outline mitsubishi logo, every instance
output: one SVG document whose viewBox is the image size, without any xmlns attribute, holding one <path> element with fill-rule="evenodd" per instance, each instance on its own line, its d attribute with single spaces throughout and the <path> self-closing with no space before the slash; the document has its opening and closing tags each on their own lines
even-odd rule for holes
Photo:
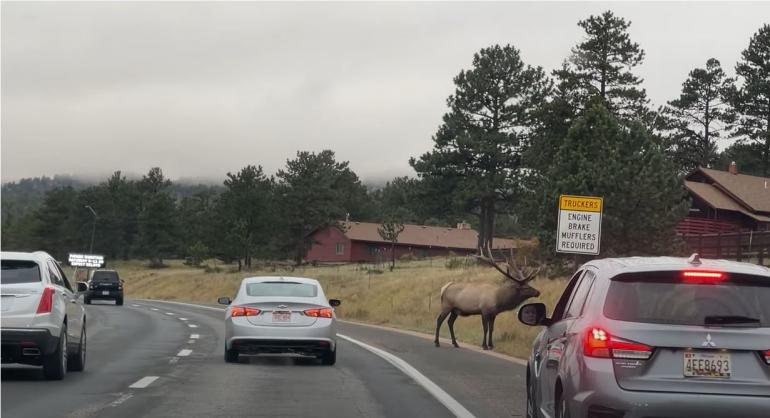
<svg viewBox="0 0 770 418">
<path fill-rule="evenodd" d="M 711 333 L 707 334 L 706 339 L 702 344 L 702 347 L 707 347 L 712 348 L 716 347 L 715 341 L 714 343 L 710 334 Z"/>
</svg>

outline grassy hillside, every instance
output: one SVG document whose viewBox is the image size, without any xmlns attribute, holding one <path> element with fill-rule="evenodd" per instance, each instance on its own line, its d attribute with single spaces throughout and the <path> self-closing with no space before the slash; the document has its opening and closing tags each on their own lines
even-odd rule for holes
<svg viewBox="0 0 770 418">
<path fill-rule="evenodd" d="M 435 322 L 440 306 L 440 288 L 449 281 L 462 282 L 486 281 L 494 283 L 502 281 L 501 275 L 491 268 L 480 266 L 469 266 L 452 269 L 446 267 L 446 258 L 399 263 L 393 272 L 369 274 L 367 266 L 313 267 L 300 268 L 293 271 L 264 269 L 247 273 L 230 272 L 233 266 L 220 266 L 222 272 L 209 273 L 174 262 L 168 269 L 150 270 L 138 261 L 113 265 L 125 280 L 127 297 L 150 298 L 215 304 L 218 296 L 233 296 L 243 276 L 284 275 L 316 278 L 322 283 L 328 297 L 341 299 L 343 303 L 337 310 L 339 318 L 430 333 L 434 332 Z M 519 324 L 514 311 L 498 315 L 495 330 L 496 351 L 526 358 L 532 340 L 540 329 Z M 455 325 L 458 339 L 473 344 L 481 344 L 481 317 L 459 318 Z M 532 285 L 542 293 L 536 301 L 543 301 L 551 309 L 563 290 L 565 280 L 536 279 Z M 448 337 L 449 333 L 445 323 L 441 335 Z"/>
</svg>

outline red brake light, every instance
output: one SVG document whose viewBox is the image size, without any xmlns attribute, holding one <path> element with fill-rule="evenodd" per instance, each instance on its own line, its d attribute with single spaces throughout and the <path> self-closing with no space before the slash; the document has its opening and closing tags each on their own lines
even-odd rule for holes
<svg viewBox="0 0 770 418">
<path fill-rule="evenodd" d="M 770 350 L 768 350 L 763 353 L 763 354 L 765 362 L 770 365 Z"/>
<path fill-rule="evenodd" d="M 725 278 L 725 273 L 717 271 L 694 270 L 682 271 L 682 277 L 685 281 L 706 282 L 711 282 L 720 281 Z"/>
<path fill-rule="evenodd" d="M 608 332 L 601 328 L 593 328 L 588 330 L 584 343 L 584 354 L 589 357 L 610 358 L 639 359 L 647 359 L 651 356 L 653 348 L 649 346 L 611 336 Z"/>
<path fill-rule="evenodd" d="M 330 308 L 318 308 L 314 309 L 309 309 L 304 311 L 304 314 L 307 316 L 313 317 L 332 318 L 333 314 L 333 310 Z"/>
<path fill-rule="evenodd" d="M 39 314 L 44 314 L 51 313 L 52 309 L 54 289 L 50 287 L 45 287 L 42 294 L 36 313 Z"/>
<path fill-rule="evenodd" d="M 247 307 L 239 306 L 230 306 L 230 317 L 249 316 L 255 316 L 259 315 L 261 311 L 259 309 Z"/>
</svg>

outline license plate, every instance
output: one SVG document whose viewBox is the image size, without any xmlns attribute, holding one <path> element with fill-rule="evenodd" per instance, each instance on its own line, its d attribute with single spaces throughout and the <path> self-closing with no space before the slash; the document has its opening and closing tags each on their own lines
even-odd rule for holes
<svg viewBox="0 0 770 418">
<path fill-rule="evenodd" d="M 290 322 L 291 318 L 291 312 L 273 312 L 272 321 L 272 322 L 276 323 L 283 323 Z"/>
<path fill-rule="evenodd" d="M 730 378 L 732 369 L 731 356 L 729 353 L 690 352 L 689 352 L 685 352 L 683 369 L 685 377 L 707 377 Z"/>
<path fill-rule="evenodd" d="M 109 291 L 102 291 L 102 295 L 109 295 Z"/>
</svg>

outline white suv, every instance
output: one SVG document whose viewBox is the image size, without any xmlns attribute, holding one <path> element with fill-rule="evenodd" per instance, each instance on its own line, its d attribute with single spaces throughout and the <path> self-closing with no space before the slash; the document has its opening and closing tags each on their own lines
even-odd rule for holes
<svg viewBox="0 0 770 418">
<path fill-rule="evenodd" d="M 45 252 L 28 253 L 14 252 L 1 252 L 0 256 L 2 267 L 0 278 L 1 311 L 0 320 L 2 343 L 2 363 L 18 363 L 43 366 L 43 373 L 47 379 L 61 380 L 68 371 L 82 371 L 85 365 L 86 347 L 86 320 L 85 311 L 80 301 L 80 293 L 87 291 L 87 284 L 79 282 L 74 290 L 58 263 Z"/>
</svg>

